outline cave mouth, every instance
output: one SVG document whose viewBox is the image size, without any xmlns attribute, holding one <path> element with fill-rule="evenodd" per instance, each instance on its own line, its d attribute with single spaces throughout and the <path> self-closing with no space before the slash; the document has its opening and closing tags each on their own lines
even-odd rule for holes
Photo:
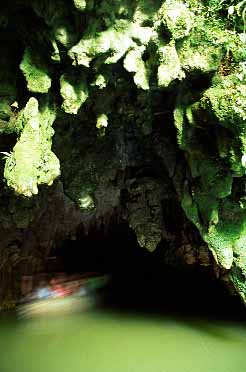
<svg viewBox="0 0 246 372">
<path fill-rule="evenodd" d="M 107 274 L 110 278 L 109 282 L 104 291 L 102 306 L 119 311 L 135 311 L 144 313 L 173 314 L 184 316 L 207 317 L 224 320 L 228 319 L 239 320 L 245 319 L 245 308 L 238 296 L 232 295 L 223 283 L 215 278 L 212 268 L 197 267 L 192 269 L 177 262 L 177 266 L 173 264 L 168 264 L 165 259 L 168 243 L 162 242 L 153 253 L 139 246 L 135 234 L 126 223 L 120 223 L 112 226 L 107 234 L 101 230 L 92 230 L 86 235 L 82 232 L 78 234 L 76 240 L 65 240 L 57 247 L 50 258 L 48 271 L 62 271 L 67 275 L 91 273 Z"/>
</svg>

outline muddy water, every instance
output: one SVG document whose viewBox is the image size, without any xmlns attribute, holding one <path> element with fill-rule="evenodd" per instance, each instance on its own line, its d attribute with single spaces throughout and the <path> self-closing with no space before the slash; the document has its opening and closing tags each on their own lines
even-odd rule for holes
<svg viewBox="0 0 246 372">
<path fill-rule="evenodd" d="M 131 372 L 244 372 L 246 368 L 246 322 L 210 320 L 205 318 L 173 316 L 169 315 L 152 315 L 128 312 L 120 312 L 105 310 L 94 309 L 78 314 L 74 314 L 51 317 L 38 317 L 27 320 L 6 319 L 0 321 L 0 372 Z"/>
</svg>

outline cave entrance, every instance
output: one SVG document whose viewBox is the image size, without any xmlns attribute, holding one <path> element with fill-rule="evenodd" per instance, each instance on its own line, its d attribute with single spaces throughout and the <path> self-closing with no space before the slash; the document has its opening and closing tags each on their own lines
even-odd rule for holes
<svg viewBox="0 0 246 372">
<path fill-rule="evenodd" d="M 48 259 L 50 260 L 50 270 L 53 265 L 52 260 L 54 260 L 54 267 L 61 269 L 68 274 L 82 273 L 91 271 L 95 272 L 113 274 L 122 274 L 124 270 L 129 272 L 133 270 L 133 266 L 136 269 L 135 263 L 139 260 L 143 263 L 149 256 L 149 252 L 139 247 L 134 232 L 124 223 L 113 225 L 106 234 L 104 230 L 92 229 L 86 235 L 82 229 L 77 233 L 76 240 L 66 240 L 61 243 L 51 255 Z"/>
<path fill-rule="evenodd" d="M 106 289 L 105 301 L 106 305 L 120 310 L 125 309 L 136 311 L 159 312 L 165 312 L 190 315 L 198 314 L 225 317 L 244 311 L 238 296 L 231 296 L 227 290 L 214 276 L 211 268 L 203 268 L 199 267 L 191 269 L 177 263 L 176 266 L 167 262 L 165 258 L 169 247 L 167 242 L 163 241 L 153 253 L 139 246 L 135 234 L 126 223 L 111 225 L 110 231 L 106 234 L 101 230 L 91 230 L 86 236 L 81 228 L 77 235 L 76 240 L 66 240 L 51 254 L 49 271 L 63 271 L 66 275 L 92 273 L 107 274 L 111 278 Z"/>
</svg>

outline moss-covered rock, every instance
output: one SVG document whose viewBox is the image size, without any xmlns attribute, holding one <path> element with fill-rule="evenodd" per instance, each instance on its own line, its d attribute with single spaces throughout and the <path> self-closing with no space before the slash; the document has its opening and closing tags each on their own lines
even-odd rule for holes
<svg viewBox="0 0 246 372">
<path fill-rule="evenodd" d="M 82 12 L 86 10 L 87 5 L 88 1 L 84 0 L 74 0 L 74 6 L 75 6 L 77 10 L 82 11 Z"/>
<path fill-rule="evenodd" d="M 45 66 L 41 61 L 41 57 L 32 51 L 31 48 L 26 48 L 24 53 L 22 63 L 21 61 L 20 67 L 26 79 L 27 83 L 27 87 L 30 92 L 41 93 L 48 93 L 51 86 L 51 79 Z"/>
<path fill-rule="evenodd" d="M 39 112 L 38 101 L 32 97 L 28 102 L 22 113 L 23 129 L 16 144 L 6 160 L 4 175 L 8 186 L 14 189 L 17 194 L 23 195 L 29 197 L 38 193 L 38 185 L 44 183 L 51 185 L 53 182 L 60 174 L 59 161 L 55 155 L 51 150 L 51 140 L 53 133 L 52 124 L 55 119 L 55 111 L 47 107 L 43 108 L 43 112 Z"/>
<path fill-rule="evenodd" d="M 244 301 L 246 297 L 243 284 L 244 260 L 245 253 L 243 248 L 245 236 L 244 227 L 245 214 L 243 199 L 245 190 L 236 186 L 238 177 L 245 177 L 245 119 L 244 94 L 245 87 L 243 61 L 239 62 L 238 55 L 234 52 L 238 41 L 234 34 L 227 33 L 227 39 L 220 38 L 221 47 L 220 54 L 225 47 L 226 54 L 220 58 L 220 63 L 208 89 L 204 90 L 199 101 L 187 91 L 178 101 L 174 114 L 175 124 L 177 128 L 178 142 L 181 148 L 185 151 L 191 177 L 186 181 L 188 186 L 183 188 L 182 205 L 187 215 L 197 226 L 203 238 L 207 243 L 211 250 L 217 263 L 226 269 L 233 272 L 231 278 Z M 207 71 L 215 71 L 216 65 L 207 65 Z M 237 64 L 233 61 L 237 57 Z M 217 55 L 217 61 L 218 65 L 219 56 Z M 235 273 L 241 273 L 238 277 Z M 243 47 L 241 43 L 241 51 Z"/>
<path fill-rule="evenodd" d="M 159 16 L 164 27 L 166 27 L 174 39 L 179 39 L 188 36 L 193 26 L 195 17 L 193 12 L 190 11 L 187 6 L 183 1 L 175 0 L 166 0 L 161 7 L 159 12 Z"/>
<path fill-rule="evenodd" d="M 145 49 L 144 47 L 140 47 L 132 50 L 128 52 L 124 60 L 124 66 L 127 71 L 135 73 L 134 74 L 134 81 L 137 87 L 142 89 L 145 90 L 149 89 L 149 73 L 142 58 L 143 53 Z"/>
<path fill-rule="evenodd" d="M 171 45 L 166 45 L 158 49 L 160 63 L 158 69 L 158 85 L 165 88 L 169 86 L 170 83 L 176 79 L 183 80 L 181 79 L 185 78 L 185 74 L 182 68 L 177 52 L 173 43 L 169 44 Z"/>
<path fill-rule="evenodd" d="M 71 114 L 77 114 L 77 113 L 81 106 L 86 100 L 88 97 L 88 90 L 86 82 L 83 76 L 79 77 L 79 76 L 75 77 L 66 73 L 66 74 L 62 75 L 60 79 L 60 87 L 61 85 L 60 91 L 63 101 L 62 107 L 65 112 Z"/>
</svg>

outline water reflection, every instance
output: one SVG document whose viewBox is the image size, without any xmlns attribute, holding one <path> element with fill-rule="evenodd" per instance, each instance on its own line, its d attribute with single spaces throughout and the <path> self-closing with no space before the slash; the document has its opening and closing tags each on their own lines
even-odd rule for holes
<svg viewBox="0 0 246 372">
<path fill-rule="evenodd" d="M 181 278 L 177 283 L 177 287 L 162 286 L 170 277 L 158 281 L 162 284 L 158 289 L 153 283 L 145 281 L 139 275 L 130 280 L 124 275 L 124 281 L 112 281 L 104 291 L 100 293 L 100 301 L 91 301 L 93 305 L 75 312 L 57 312 L 54 317 L 49 314 L 44 316 L 26 317 L 20 321 L 13 317 L 2 319 L 0 323 L 0 372 L 140 372 L 243 372 L 246 364 L 246 315 L 243 307 L 237 298 L 220 298 L 217 291 L 212 297 L 212 287 L 208 290 L 199 283 L 199 291 L 195 287 L 192 293 L 191 281 L 184 287 L 190 289 L 190 293 L 180 290 Z"/>
<path fill-rule="evenodd" d="M 119 311 L 115 309 L 91 308 L 85 312 L 56 317 L 39 317 L 17 321 L 13 318 L 3 319 L 0 323 L 1 372 L 63 372 L 67 371 L 106 372 L 181 372 L 190 372 L 195 371 L 206 372 L 210 371 L 221 372 L 243 372 L 246 361 L 245 347 L 246 343 L 246 327 L 244 322 L 226 321 L 207 319 L 203 317 L 195 317 L 175 316 L 170 313 L 163 314 L 132 311 Z"/>
</svg>

